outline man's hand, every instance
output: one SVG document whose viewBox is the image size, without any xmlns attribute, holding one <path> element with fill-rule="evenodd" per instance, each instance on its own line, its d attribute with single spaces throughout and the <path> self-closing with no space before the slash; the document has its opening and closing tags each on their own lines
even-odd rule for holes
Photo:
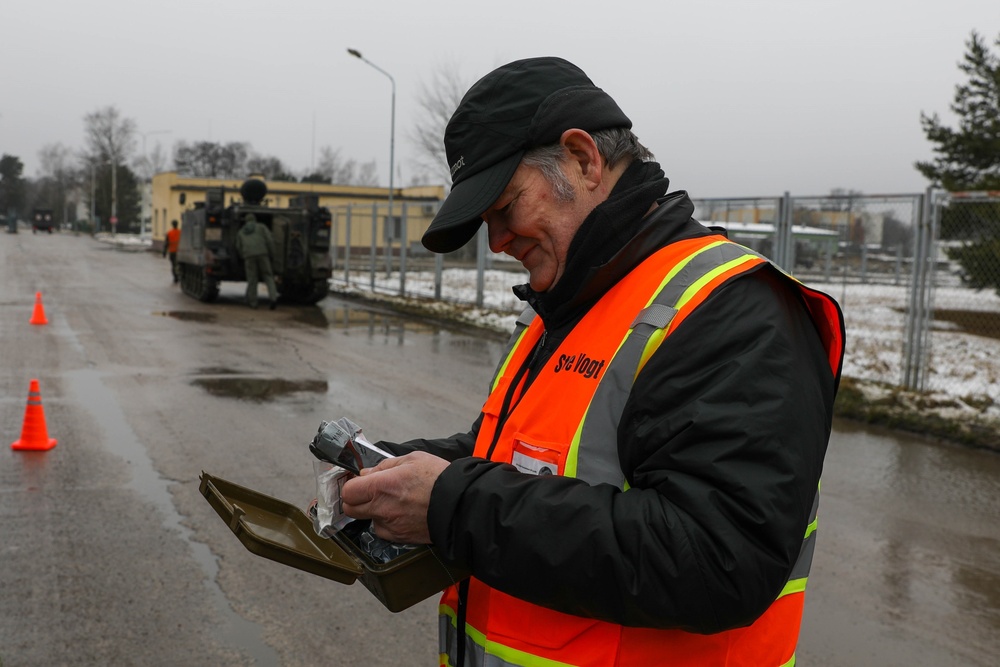
<svg viewBox="0 0 1000 667">
<path fill-rule="evenodd" d="M 361 470 L 361 475 L 346 482 L 342 490 L 343 509 L 348 516 L 359 519 L 372 519 L 372 528 L 378 537 L 399 543 L 412 544 L 429 544 L 430 540 L 426 517 L 433 485 L 442 471 L 449 465 L 448 461 L 425 452 L 413 452 L 404 456 L 384 460 L 375 467 Z"/>
</svg>

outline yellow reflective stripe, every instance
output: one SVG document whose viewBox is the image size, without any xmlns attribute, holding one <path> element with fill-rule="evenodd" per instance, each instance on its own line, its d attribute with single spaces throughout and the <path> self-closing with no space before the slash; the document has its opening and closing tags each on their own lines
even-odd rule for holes
<svg viewBox="0 0 1000 667">
<path fill-rule="evenodd" d="M 729 242 L 725 240 L 720 240 L 707 245 L 698 249 L 687 257 L 677 263 L 663 279 L 650 298 L 646 304 L 647 307 L 652 304 L 655 299 L 666 285 L 689 263 L 700 254 L 708 250 Z"/>
<path fill-rule="evenodd" d="M 540 657 L 487 639 L 485 635 L 470 624 L 466 623 L 465 631 L 466 637 L 485 649 L 486 653 L 511 664 L 523 667 L 573 667 L 572 664 Z M 456 613 L 451 607 L 441 604 L 439 608 L 439 613 L 447 616 L 452 620 L 453 624 L 457 624 Z M 451 664 L 447 654 L 440 654 L 439 658 L 442 663 Z"/>
<path fill-rule="evenodd" d="M 800 593 L 804 593 L 808 579 L 806 576 L 805 578 L 795 579 L 788 581 L 783 588 L 778 597 L 780 600 L 780 598 L 790 594 Z"/>
<path fill-rule="evenodd" d="M 516 665 L 520 667 L 574 667 L 572 663 L 568 663 L 544 658 L 527 653 L 498 643 L 493 641 L 487 641 L 485 646 L 487 655 L 492 655 L 512 665 Z"/>
<path fill-rule="evenodd" d="M 506 369 L 527 332 L 529 327 L 525 327 L 520 333 L 517 340 L 511 348 L 506 358 L 496 374 L 491 385 L 491 392 L 496 389 L 500 379 L 505 373 Z"/>
<path fill-rule="evenodd" d="M 706 284 L 721 274 L 739 266 L 749 261 L 755 261 L 759 258 L 755 255 L 745 254 L 714 268 L 692 284 L 682 295 L 674 306 L 678 311 L 699 292 L 704 288 Z"/>
<path fill-rule="evenodd" d="M 790 660 L 779 667 L 793 667 L 796 663 L 796 658 L 795 654 L 793 654 Z"/>
<path fill-rule="evenodd" d="M 807 527 L 805 534 L 804 539 L 808 539 L 816 530 L 818 525 L 818 517 L 812 521 Z"/>
<path fill-rule="evenodd" d="M 751 254 L 745 254 L 713 269 L 692 284 L 681 296 L 673 307 L 679 311 L 712 280 L 723 273 L 750 261 L 756 261 L 759 256 Z M 658 348 L 667 334 L 670 327 L 657 330 L 650 335 L 640 359 L 636 372 L 636 377 L 652 355 Z"/>
<path fill-rule="evenodd" d="M 579 422 L 571 441 L 564 468 L 564 476 L 574 478 L 577 476 L 579 453 L 579 446 L 583 428 L 590 407 L 589 404 L 583 416 Z"/>
</svg>

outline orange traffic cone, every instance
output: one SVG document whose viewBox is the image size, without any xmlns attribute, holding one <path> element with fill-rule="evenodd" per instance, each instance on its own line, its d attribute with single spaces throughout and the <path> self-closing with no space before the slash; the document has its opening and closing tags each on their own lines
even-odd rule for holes
<svg viewBox="0 0 1000 667">
<path fill-rule="evenodd" d="M 20 439 L 12 443 L 11 447 L 15 450 L 47 450 L 53 448 L 57 443 L 57 439 L 49 439 L 40 394 L 39 383 L 37 379 L 31 379 L 25 415 Z"/>
<path fill-rule="evenodd" d="M 44 311 L 41 292 L 36 292 L 36 297 L 33 314 L 30 321 L 30 324 L 35 325 L 44 325 L 48 323 Z"/>
</svg>

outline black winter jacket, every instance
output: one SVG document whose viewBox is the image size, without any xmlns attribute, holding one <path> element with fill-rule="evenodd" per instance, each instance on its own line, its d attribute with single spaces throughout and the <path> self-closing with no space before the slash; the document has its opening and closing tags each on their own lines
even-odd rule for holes
<svg viewBox="0 0 1000 667">
<path fill-rule="evenodd" d="M 748 625 L 764 612 L 783 587 L 802 544 L 831 429 L 835 381 L 815 327 L 795 287 L 768 264 L 717 289 L 655 352 L 635 381 L 618 428 L 619 456 L 629 491 L 568 478 L 539 480 L 508 465 L 471 457 L 482 414 L 469 432 L 447 438 L 383 444 L 399 454 L 419 448 L 453 461 L 434 485 L 427 518 L 432 541 L 445 558 L 469 566 L 473 575 L 497 589 L 533 603 L 569 613 L 632 626 L 674 628 L 705 634 Z M 531 300 L 547 328 L 535 364 L 542 364 L 587 309 L 623 275 L 657 249 L 676 240 L 713 233 L 692 218 L 693 204 L 683 191 L 663 197 L 654 211 L 636 223 L 633 238 L 608 262 L 595 269 L 571 299 L 554 307 L 525 286 L 514 289 Z"/>
</svg>

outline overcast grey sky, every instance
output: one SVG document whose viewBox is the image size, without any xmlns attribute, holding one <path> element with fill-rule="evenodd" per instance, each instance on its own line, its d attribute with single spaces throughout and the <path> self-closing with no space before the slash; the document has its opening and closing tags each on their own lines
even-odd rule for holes
<svg viewBox="0 0 1000 667">
<path fill-rule="evenodd" d="M 390 79 L 345 52 L 354 47 L 396 80 L 396 185 L 407 184 L 415 172 L 413 135 L 420 84 L 451 62 L 470 83 L 498 65 L 522 57 L 557 55 L 572 61 L 618 100 L 641 140 L 654 151 L 676 189 L 687 189 L 692 196 L 819 195 L 841 187 L 873 194 L 920 192 L 927 184 L 911 165 L 932 155 L 919 123 L 921 110 L 954 121 L 949 109 L 967 40 L 974 29 L 992 45 L 1000 33 L 1000 0 L 721 0 L 511 1 L 297 0 L 88 0 L 1 0 L 0 11 L 0 151 L 21 157 L 27 176 L 37 176 L 40 148 L 57 141 L 74 150 L 84 148 L 83 115 L 112 104 L 136 122 L 149 152 L 159 143 L 169 153 L 176 141 L 247 141 L 257 153 L 277 156 L 296 174 L 309 169 L 323 145 L 339 149 L 343 158 L 377 162 L 382 185 L 388 185 L 391 93 Z"/>
</svg>

